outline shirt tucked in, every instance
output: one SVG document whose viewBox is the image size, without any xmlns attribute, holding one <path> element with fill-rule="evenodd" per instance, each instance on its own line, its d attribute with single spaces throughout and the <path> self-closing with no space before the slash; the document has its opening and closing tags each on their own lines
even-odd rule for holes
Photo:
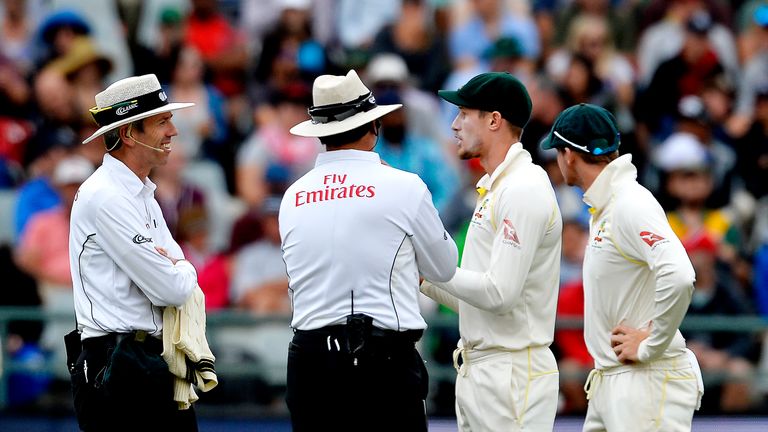
<svg viewBox="0 0 768 432">
<path fill-rule="evenodd" d="M 643 362 L 664 358 L 671 358 L 685 353 L 685 342 L 678 328 L 688 308 L 695 278 L 694 270 L 682 245 L 670 227 L 663 210 L 651 193 L 636 181 L 637 170 L 631 163 L 631 155 L 623 155 L 607 165 L 584 195 L 584 201 L 591 206 L 590 236 L 584 259 L 585 342 L 598 370 L 621 365 L 611 347 L 610 338 L 612 329 L 619 324 L 640 328 L 652 323 L 650 336 L 639 345 L 638 358 Z"/>
<path fill-rule="evenodd" d="M 162 306 L 181 306 L 196 287 L 196 269 L 187 261 L 181 260 L 175 264 L 158 253 L 155 247 L 163 247 L 171 257 L 183 258 L 183 252 L 170 233 L 154 195 L 155 185 L 147 178 L 143 183 L 125 164 L 106 153 L 102 164 L 81 186 L 76 197 L 71 214 L 69 249 L 77 321 L 84 339 L 115 332 L 123 333 L 141 329 L 158 337 L 162 332 Z"/>
<path fill-rule="evenodd" d="M 318 155 L 315 168 L 292 185 L 284 195 L 279 214 L 279 223 L 284 258 L 290 281 L 289 286 L 293 309 L 292 328 L 307 330 L 345 323 L 345 317 L 353 313 L 363 313 L 371 316 L 375 327 L 400 331 L 427 328 L 418 307 L 419 275 L 436 280 L 448 280 L 454 275 L 457 261 L 457 250 L 454 242 L 444 229 L 426 185 L 418 176 L 382 164 L 377 153 L 353 150 L 336 150 Z"/>
</svg>

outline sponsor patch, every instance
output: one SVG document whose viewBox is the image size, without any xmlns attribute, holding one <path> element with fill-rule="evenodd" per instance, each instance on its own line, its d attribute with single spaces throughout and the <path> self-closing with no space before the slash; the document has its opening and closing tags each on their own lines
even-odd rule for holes
<svg viewBox="0 0 768 432">
<path fill-rule="evenodd" d="M 132 241 L 136 244 L 149 243 L 153 241 L 151 237 L 146 237 L 142 236 L 144 235 L 138 234 L 133 237 Z"/>
<path fill-rule="evenodd" d="M 503 223 L 503 228 L 504 238 L 503 242 L 506 243 L 511 244 L 517 247 L 520 247 L 520 242 L 517 233 L 516 229 L 510 220 L 504 218 Z"/>
<path fill-rule="evenodd" d="M 657 243 L 661 241 L 665 240 L 665 238 L 657 234 L 647 231 L 643 231 L 639 233 L 642 240 L 647 244 L 652 247 Z"/>
</svg>

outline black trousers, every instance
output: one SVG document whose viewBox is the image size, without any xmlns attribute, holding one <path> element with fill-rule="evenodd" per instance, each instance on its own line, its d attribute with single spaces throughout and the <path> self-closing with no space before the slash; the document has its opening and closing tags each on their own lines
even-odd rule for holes
<svg viewBox="0 0 768 432">
<path fill-rule="evenodd" d="M 196 415 L 193 409 L 179 410 L 173 398 L 173 377 L 162 357 L 162 341 L 148 336 L 144 341 L 136 340 L 132 334 L 124 335 L 111 334 L 103 337 L 86 339 L 82 345 L 82 351 L 71 374 L 71 381 L 76 415 L 81 431 L 198 431 Z M 119 342 L 120 346 L 119 356 L 114 353 Z"/>
<path fill-rule="evenodd" d="M 286 399 L 294 432 L 321 431 L 427 431 L 426 400 L 428 389 L 428 375 L 424 362 L 415 347 L 415 342 L 420 335 L 413 338 L 413 333 L 396 336 L 387 335 L 371 336 L 367 338 L 364 349 L 355 356 L 351 355 L 346 345 L 344 326 L 333 326 L 317 330 L 296 332 L 289 348 Z"/>
</svg>

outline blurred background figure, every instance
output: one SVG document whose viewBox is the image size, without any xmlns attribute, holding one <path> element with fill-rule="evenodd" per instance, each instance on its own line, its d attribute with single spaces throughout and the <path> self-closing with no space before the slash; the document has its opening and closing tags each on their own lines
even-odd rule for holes
<svg viewBox="0 0 768 432">
<path fill-rule="evenodd" d="M 718 332 L 696 331 L 683 331 L 688 348 L 695 353 L 704 373 L 722 373 L 726 377 L 722 384 L 708 386 L 709 396 L 705 402 L 726 412 L 747 412 L 754 408 L 759 399 L 752 377 L 755 369 L 753 365 L 759 357 L 758 338 L 748 334 L 743 335 Z M 696 283 L 688 313 L 700 316 L 712 315 L 725 316 L 747 316 L 754 313 L 749 300 L 734 282 L 729 268 L 718 257 L 718 245 L 707 233 L 701 232 L 693 237 L 688 237 L 684 245 L 696 272 Z"/>
<path fill-rule="evenodd" d="M 63 158 L 56 164 L 51 181 L 61 201 L 56 207 L 35 213 L 29 220 L 14 253 L 18 267 L 33 277 L 37 284 L 37 290 L 42 302 L 43 310 L 57 314 L 63 314 L 72 318 L 49 321 L 46 325 L 41 340 L 41 347 L 51 355 L 50 361 L 56 366 L 56 376 L 62 380 L 68 380 L 69 373 L 66 367 L 66 355 L 61 337 L 73 328 L 74 316 L 74 302 L 68 250 L 70 213 L 79 187 L 96 169 L 86 158 L 75 155 Z"/>
<path fill-rule="evenodd" d="M 317 139 L 296 136 L 289 133 L 290 127 L 308 118 L 307 109 L 311 104 L 311 88 L 299 80 L 288 85 L 272 90 L 268 106 L 257 106 L 254 115 L 258 123 L 253 131 L 240 148 L 237 155 L 236 174 L 237 195 L 249 208 L 259 208 L 268 194 L 284 192 L 280 188 L 285 187 L 313 168 L 316 156 L 322 149 Z"/>
<path fill-rule="evenodd" d="M 443 147 L 440 142 L 434 140 L 427 136 L 419 136 L 411 128 L 411 123 L 407 121 L 409 106 L 404 104 L 403 108 L 390 113 L 381 118 L 381 129 L 375 149 L 385 163 L 399 169 L 417 174 L 426 184 L 432 196 L 433 201 L 447 230 L 453 229 L 465 218 L 464 208 L 457 206 L 459 179 L 455 159 Z M 385 105 L 400 104 L 404 102 L 395 88 L 376 92 L 377 103 Z"/>
</svg>

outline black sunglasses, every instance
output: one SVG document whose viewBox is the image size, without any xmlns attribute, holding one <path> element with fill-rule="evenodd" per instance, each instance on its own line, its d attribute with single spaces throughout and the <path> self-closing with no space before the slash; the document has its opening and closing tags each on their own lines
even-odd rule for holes
<svg viewBox="0 0 768 432">
<path fill-rule="evenodd" d="M 377 106 L 374 96 L 370 92 L 350 102 L 318 106 L 309 108 L 308 112 L 314 124 L 323 123 L 327 123 L 333 121 L 342 121 L 358 113 L 369 111 Z"/>
</svg>

